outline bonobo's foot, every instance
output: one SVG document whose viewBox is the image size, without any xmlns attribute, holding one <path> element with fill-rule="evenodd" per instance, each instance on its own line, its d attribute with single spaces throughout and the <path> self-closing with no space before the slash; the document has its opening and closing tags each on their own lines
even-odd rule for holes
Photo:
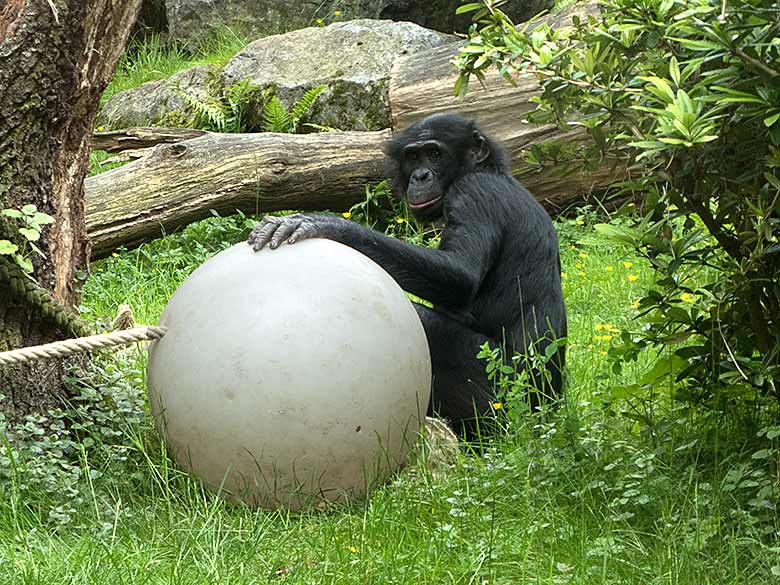
<svg viewBox="0 0 780 585">
<path fill-rule="evenodd" d="M 305 239 L 321 237 L 335 239 L 346 220 L 334 216 L 305 214 L 293 214 L 285 216 L 265 216 L 249 235 L 247 242 L 256 252 L 268 245 L 271 249 L 275 249 L 284 242 L 292 244 Z"/>
</svg>

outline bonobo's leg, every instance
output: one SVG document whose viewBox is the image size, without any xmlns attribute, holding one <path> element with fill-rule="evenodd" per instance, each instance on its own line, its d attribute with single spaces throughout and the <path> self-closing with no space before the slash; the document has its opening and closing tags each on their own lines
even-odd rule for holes
<svg viewBox="0 0 780 585">
<path fill-rule="evenodd" d="M 419 304 L 414 304 L 426 332 L 431 355 L 433 378 L 433 391 L 428 414 L 435 413 L 451 421 L 456 432 L 465 432 L 467 437 L 474 438 L 477 427 L 476 416 L 491 413 L 494 397 L 485 372 L 486 362 L 476 357 L 481 345 L 487 341 L 492 341 L 484 335 L 477 333 L 450 317 Z"/>
</svg>

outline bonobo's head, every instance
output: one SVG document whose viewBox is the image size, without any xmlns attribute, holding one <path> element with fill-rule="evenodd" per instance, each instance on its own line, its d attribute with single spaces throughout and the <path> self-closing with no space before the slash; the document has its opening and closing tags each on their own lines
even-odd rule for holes
<svg viewBox="0 0 780 585">
<path fill-rule="evenodd" d="M 424 119 L 403 131 L 386 145 L 385 151 L 388 157 L 388 171 L 392 179 L 393 193 L 399 197 L 406 196 L 410 208 L 415 218 L 421 221 L 438 219 L 442 214 L 447 190 L 453 181 L 474 171 L 501 173 L 507 173 L 506 158 L 502 149 L 483 135 L 474 122 L 453 114 L 435 114 Z"/>
</svg>

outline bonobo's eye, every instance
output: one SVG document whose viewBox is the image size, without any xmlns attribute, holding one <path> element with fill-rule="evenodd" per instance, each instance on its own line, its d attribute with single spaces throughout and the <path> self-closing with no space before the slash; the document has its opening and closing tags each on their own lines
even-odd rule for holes
<svg viewBox="0 0 780 585">
<path fill-rule="evenodd" d="M 418 157 L 418 154 L 416 150 L 407 150 L 405 153 L 406 160 L 410 162 L 412 162 L 417 161 Z"/>
<path fill-rule="evenodd" d="M 437 147 L 432 147 L 429 152 L 429 156 L 432 160 L 436 160 L 440 159 L 441 155 L 441 150 Z"/>
</svg>

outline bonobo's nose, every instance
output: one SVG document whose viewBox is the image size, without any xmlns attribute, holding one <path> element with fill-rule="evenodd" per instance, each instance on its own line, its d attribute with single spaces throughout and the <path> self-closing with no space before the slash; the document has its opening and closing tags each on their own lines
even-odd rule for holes
<svg viewBox="0 0 780 585">
<path fill-rule="evenodd" d="M 411 179 L 416 182 L 423 182 L 431 180 L 433 175 L 429 168 L 422 168 L 420 169 L 416 169 L 412 174 Z"/>
</svg>

